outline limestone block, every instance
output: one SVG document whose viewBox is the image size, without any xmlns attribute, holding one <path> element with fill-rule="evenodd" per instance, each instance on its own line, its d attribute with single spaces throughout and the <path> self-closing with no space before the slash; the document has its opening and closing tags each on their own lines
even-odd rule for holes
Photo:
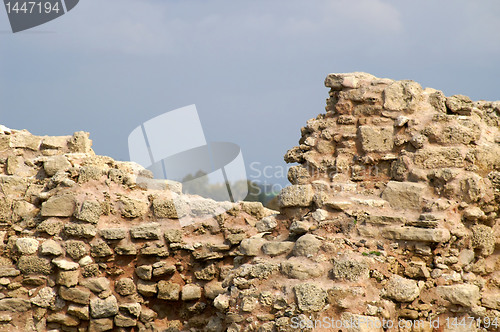
<svg viewBox="0 0 500 332">
<path fill-rule="evenodd" d="M 59 290 L 59 294 L 64 300 L 80 304 L 88 305 L 90 303 L 90 299 L 91 293 L 87 289 L 80 287 L 73 287 L 69 288 L 67 287 L 61 286 Z"/>
<path fill-rule="evenodd" d="M 62 254 L 63 250 L 60 244 L 57 242 L 51 239 L 44 241 L 41 246 L 40 249 L 41 254 L 45 255 L 49 255 L 58 256 Z"/>
<path fill-rule="evenodd" d="M 50 177 L 54 176 L 57 172 L 61 171 L 65 171 L 69 170 L 72 166 L 70 162 L 68 160 L 64 155 L 57 155 L 55 156 L 50 157 L 44 162 L 43 166 L 46 174 Z"/>
<path fill-rule="evenodd" d="M 131 227 L 130 230 L 130 234 L 132 238 L 137 239 L 155 240 L 160 238 L 161 229 L 160 228 L 160 224 L 156 223 L 146 223 L 148 224 L 143 224 L 136 226 Z"/>
<path fill-rule="evenodd" d="M 396 240 L 418 241 L 423 242 L 433 242 L 440 243 L 449 241 L 451 236 L 449 230 L 442 228 L 432 229 L 413 227 L 387 227 L 382 231 L 382 235 L 384 238 Z"/>
<path fill-rule="evenodd" d="M 202 293 L 202 290 L 200 286 L 192 284 L 186 284 L 182 289 L 181 295 L 181 299 L 184 301 L 196 300 L 200 298 Z"/>
<path fill-rule="evenodd" d="M 461 115 L 470 115 L 472 111 L 473 105 L 472 101 L 469 97 L 462 95 L 454 95 L 446 98 L 446 105 L 447 109 L 451 111 L 453 113 Z"/>
<path fill-rule="evenodd" d="M 33 254 L 37 252 L 39 244 L 39 241 L 35 239 L 31 238 L 18 238 L 16 241 L 16 247 L 19 253 L 26 255 Z"/>
<path fill-rule="evenodd" d="M 104 229 L 100 229 L 99 231 L 99 235 L 105 239 L 108 240 L 119 240 L 124 239 L 127 235 L 127 229 L 125 228 L 106 228 Z"/>
<path fill-rule="evenodd" d="M 313 201 L 314 193 L 311 185 L 291 185 L 293 186 L 286 187 L 282 190 L 278 197 L 279 203 L 281 207 L 306 207 L 310 205 Z"/>
<path fill-rule="evenodd" d="M 423 168 L 431 169 L 436 168 L 459 167 L 463 167 L 465 159 L 460 149 L 455 147 L 430 147 L 428 148 L 420 149 L 415 153 L 414 162 L 415 166 Z"/>
<path fill-rule="evenodd" d="M 302 258 L 292 257 L 285 261 L 281 262 L 280 266 L 280 270 L 282 274 L 291 279 L 305 280 L 308 279 L 317 278 L 325 274 L 325 270 L 320 264 L 309 261 Z"/>
<path fill-rule="evenodd" d="M 315 236 L 311 234 L 305 234 L 299 238 L 296 242 L 292 253 L 296 256 L 313 256 L 317 254 L 321 246 L 322 242 Z"/>
<path fill-rule="evenodd" d="M 70 223 L 64 225 L 64 233 L 68 236 L 72 236 L 78 238 L 91 238 L 95 237 L 97 233 L 97 229 L 95 226 L 88 224 L 76 224 Z"/>
<path fill-rule="evenodd" d="M 67 309 L 67 313 L 78 318 L 82 320 L 90 320 L 89 307 L 86 305 L 70 304 Z"/>
<path fill-rule="evenodd" d="M 402 277 L 397 275 L 393 275 L 388 281 L 385 286 L 385 295 L 390 298 L 396 301 L 401 302 L 410 302 L 417 298 L 420 294 L 420 290 L 418 286 L 416 281 L 408 279 Z"/>
<path fill-rule="evenodd" d="M 102 213 L 101 205 L 98 201 L 90 200 L 85 200 L 81 205 L 75 212 L 74 215 L 77 219 L 88 222 L 93 224 L 97 224 Z"/>
<path fill-rule="evenodd" d="M 123 217 L 130 218 L 135 218 L 140 217 L 147 213 L 149 205 L 148 201 L 136 199 L 127 196 L 123 196 L 120 200 L 120 210 Z"/>
<path fill-rule="evenodd" d="M 41 215 L 44 217 L 69 217 L 73 215 L 75 208 L 76 203 L 75 198 L 73 194 L 65 194 L 58 196 L 54 196 L 50 198 L 42 204 Z"/>
<path fill-rule="evenodd" d="M 389 181 L 385 189 L 382 194 L 382 198 L 387 201 L 388 201 L 391 206 L 396 209 L 415 209 L 420 210 L 422 202 L 422 196 L 427 186 L 424 184 L 409 182 L 405 182 Z"/>
<path fill-rule="evenodd" d="M 52 267 L 50 260 L 34 256 L 23 256 L 19 258 L 17 265 L 19 270 L 24 274 L 43 274 L 47 275 L 51 273 Z"/>
<path fill-rule="evenodd" d="M 171 301 L 178 301 L 180 295 L 181 287 L 179 284 L 173 283 L 169 281 L 161 280 L 158 284 L 158 298 L 161 299 Z"/>
<path fill-rule="evenodd" d="M 492 228 L 485 225 L 480 224 L 472 226 L 472 245 L 475 249 L 479 249 L 481 256 L 487 256 L 492 255 L 495 249 L 496 241 L 494 233 Z"/>
<path fill-rule="evenodd" d="M 112 295 L 105 299 L 95 298 L 90 300 L 90 311 L 92 318 L 101 318 L 112 317 L 118 313 L 118 306 L 116 297 Z"/>
<path fill-rule="evenodd" d="M 80 323 L 79 319 L 75 317 L 61 313 L 53 313 L 49 315 L 48 314 L 46 321 L 49 323 L 55 323 L 60 324 L 65 326 L 74 327 L 79 325 Z"/>
<path fill-rule="evenodd" d="M 89 133 L 81 131 L 79 132 L 75 132 L 67 144 L 70 151 L 74 153 L 90 153 L 91 151 L 92 142 L 89 138 Z"/>
<path fill-rule="evenodd" d="M 361 144 L 362 148 L 364 152 L 387 152 L 392 151 L 394 144 L 393 139 L 394 131 L 393 127 L 387 127 L 365 126 L 360 126 L 358 129 L 358 134 Z"/>
<path fill-rule="evenodd" d="M 443 286 L 438 286 L 436 289 L 437 293 L 450 302 L 454 304 L 460 305 L 466 307 L 472 307 L 477 305 L 480 297 L 480 294 L 478 286 L 470 284 L 457 284 L 459 285 Z"/>
<path fill-rule="evenodd" d="M 308 283 L 298 285 L 293 288 L 297 299 L 297 303 L 299 308 L 302 312 L 316 312 L 322 310 L 326 303 L 326 292 L 322 289 L 314 284 Z"/>
<path fill-rule="evenodd" d="M 412 81 L 404 80 L 394 82 L 385 88 L 383 92 L 383 105 L 386 110 L 398 112 L 413 113 L 416 109 L 419 102 L 423 100 L 422 92 L 423 93 L 421 86 L 417 83 Z"/>
<path fill-rule="evenodd" d="M 333 263 L 333 267 L 331 271 L 331 274 L 334 279 L 337 279 L 351 281 L 356 281 L 360 279 L 365 279 L 369 277 L 369 270 L 368 265 L 366 262 L 353 258 L 345 256 L 337 257 L 332 259 Z"/>
<path fill-rule="evenodd" d="M 293 249 L 295 245 L 295 243 L 290 241 L 286 241 L 280 242 L 281 241 L 277 241 L 275 242 L 269 242 L 265 243 L 262 247 L 262 251 L 267 255 L 272 256 L 277 256 L 285 254 L 289 254 Z"/>
</svg>

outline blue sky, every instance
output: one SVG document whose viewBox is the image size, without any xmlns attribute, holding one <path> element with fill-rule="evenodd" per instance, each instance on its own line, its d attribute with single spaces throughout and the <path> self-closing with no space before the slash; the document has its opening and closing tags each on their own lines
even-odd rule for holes
<svg viewBox="0 0 500 332">
<path fill-rule="evenodd" d="M 500 100 L 500 3 L 496 1 L 454 1 L 312 0 L 239 1 L 217 0 L 83 0 L 75 9 L 58 19 L 26 32 L 11 34 L 4 9 L 0 13 L 0 123 L 12 128 L 25 129 L 40 135 L 67 135 L 79 130 L 90 131 L 96 153 L 128 160 L 127 136 L 140 123 L 165 112 L 196 103 L 208 141 L 230 141 L 240 145 L 247 165 L 282 167 L 285 151 L 298 143 L 301 125 L 323 111 L 328 91 L 323 85 L 324 77 L 331 72 L 365 71 L 380 77 L 415 80 L 423 85 L 443 90 L 446 95 L 465 94 L 474 99 Z M 277 176 L 266 181 L 285 184 L 287 179 Z M 248 167 L 250 177 L 256 174 Z"/>
</svg>

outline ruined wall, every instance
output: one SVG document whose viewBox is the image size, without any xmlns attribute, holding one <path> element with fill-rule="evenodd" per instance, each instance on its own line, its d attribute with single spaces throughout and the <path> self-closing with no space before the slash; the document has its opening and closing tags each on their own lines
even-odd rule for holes
<svg viewBox="0 0 500 332">
<path fill-rule="evenodd" d="M 66 137 L 42 137 L 0 127 L 0 293 L 0 330 L 11 331 L 262 331 L 495 331 L 500 318 L 500 277 L 498 207 L 500 180 L 499 122 L 500 103 L 473 102 L 464 96 L 445 97 L 439 90 L 423 89 L 415 82 L 380 79 L 364 73 L 330 74 L 324 83 L 331 89 L 325 113 L 308 121 L 298 145 L 286 153 L 285 161 L 299 164 L 289 169 L 290 185 L 279 194 L 280 213 L 265 208 L 259 203 L 219 203 L 196 196 L 183 195 L 180 183 L 151 179 L 150 173 L 137 165 L 94 155 L 88 135 L 82 132 Z M 397 326 L 421 321 L 419 328 Z M 460 326 L 460 318 L 466 318 L 466 326 Z"/>
</svg>

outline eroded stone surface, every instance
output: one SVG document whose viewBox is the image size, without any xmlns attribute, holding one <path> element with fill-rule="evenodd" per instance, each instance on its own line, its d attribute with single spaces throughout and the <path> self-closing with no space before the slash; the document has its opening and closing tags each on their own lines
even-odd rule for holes
<svg viewBox="0 0 500 332">
<path fill-rule="evenodd" d="M 324 83 L 331 89 L 325 113 L 305 122 L 298 145 L 286 153 L 285 160 L 294 163 L 287 175 L 292 185 L 285 188 L 272 203 L 282 211 L 270 210 L 258 202 L 220 202 L 182 193 L 182 186 L 174 181 L 153 179 L 149 171 L 136 164 L 94 155 L 87 132 L 61 137 L 40 137 L 0 126 L 0 312 L 0 324 L 28 330 L 101 331 L 119 330 L 158 331 L 258 331 L 289 331 L 293 317 L 307 317 L 362 320 L 376 325 L 383 321 L 416 320 L 477 317 L 500 317 L 498 262 L 500 199 L 500 102 L 472 101 L 464 96 L 446 97 L 440 90 L 422 89 L 418 83 L 377 78 L 366 73 L 330 74 Z M 426 325 L 418 331 L 447 330 L 443 324 L 437 328 Z M 378 331 L 374 328 L 358 327 L 355 331 Z"/>
</svg>

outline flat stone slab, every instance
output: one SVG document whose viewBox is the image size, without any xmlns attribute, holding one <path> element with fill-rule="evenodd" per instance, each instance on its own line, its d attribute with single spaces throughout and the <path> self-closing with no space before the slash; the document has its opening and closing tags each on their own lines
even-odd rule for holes
<svg viewBox="0 0 500 332">
<path fill-rule="evenodd" d="M 441 228 L 437 229 L 430 229 L 414 227 L 387 227 L 382 232 L 382 236 L 387 239 L 400 240 L 414 241 L 427 242 L 447 242 L 450 238 L 450 232 L 446 229 Z"/>
</svg>

